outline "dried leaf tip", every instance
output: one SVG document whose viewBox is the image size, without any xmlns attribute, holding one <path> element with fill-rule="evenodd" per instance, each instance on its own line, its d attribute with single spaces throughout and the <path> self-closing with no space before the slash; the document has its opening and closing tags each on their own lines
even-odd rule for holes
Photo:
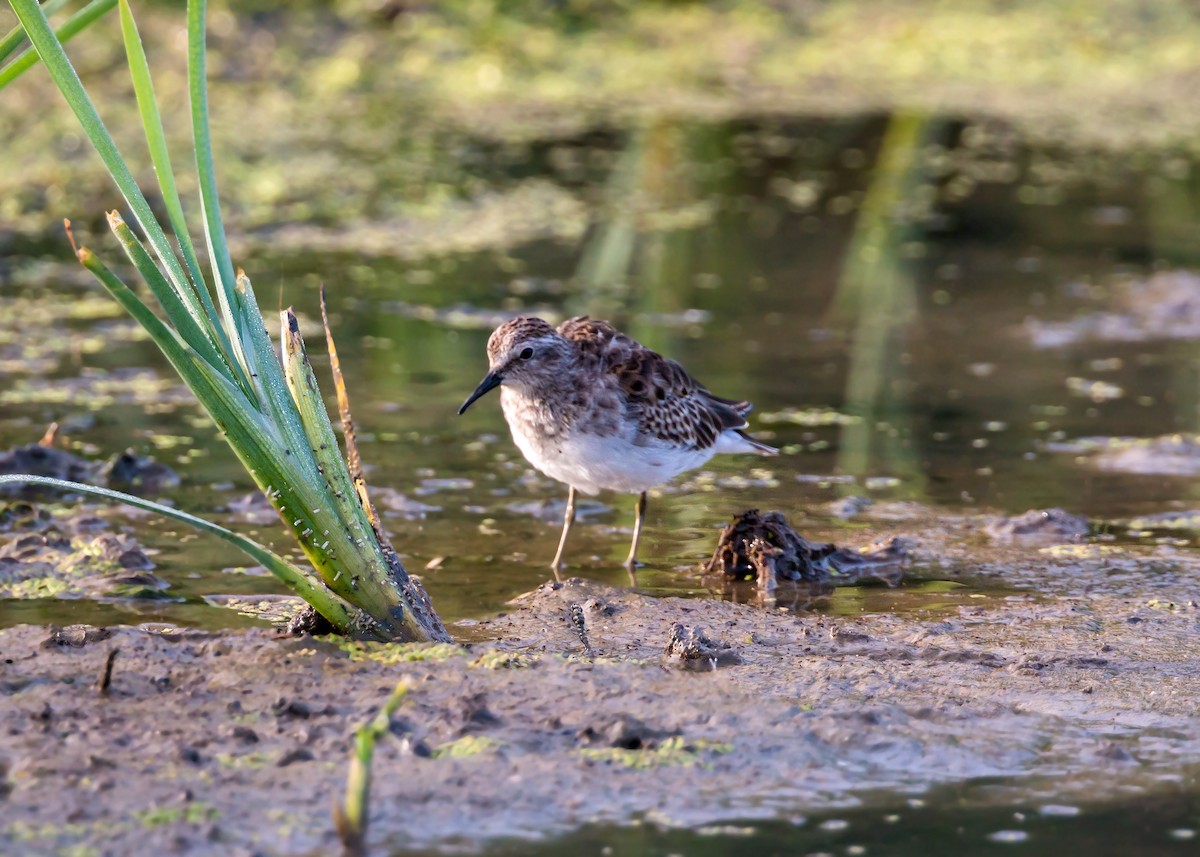
<svg viewBox="0 0 1200 857">
<path fill-rule="evenodd" d="M 64 228 L 73 251 L 77 258 L 82 259 L 80 252 L 80 248 L 77 246 L 73 232 L 71 222 L 68 218 L 64 218 L 63 222 Z"/>
<path fill-rule="evenodd" d="M 106 213 L 107 220 L 109 224 L 110 228 L 114 230 L 123 225 L 125 222 L 117 209 Z"/>
<path fill-rule="evenodd" d="M 48 427 L 41 438 L 38 442 L 38 446 L 45 448 L 54 448 L 59 432 L 59 423 L 53 421 Z"/>
</svg>

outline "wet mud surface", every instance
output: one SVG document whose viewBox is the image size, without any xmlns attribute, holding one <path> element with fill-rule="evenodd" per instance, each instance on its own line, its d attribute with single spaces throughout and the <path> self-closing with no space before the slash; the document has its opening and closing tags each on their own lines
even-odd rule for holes
<svg viewBox="0 0 1200 857">
<path fill-rule="evenodd" d="M 1165 543 L 1122 544 L 1083 536 L 1055 509 L 1007 519 L 977 515 L 943 516 L 934 528 L 879 503 L 861 513 L 877 538 L 905 531 L 911 561 L 950 580 L 968 571 L 1010 586 L 1010 596 L 964 600 L 941 613 L 842 617 L 715 601 L 657 598 L 580 579 L 541 585 L 494 618 L 458 626 L 465 645 L 395 646 L 356 644 L 330 638 L 289 638 L 265 629 L 208 633 L 155 625 L 101 629 L 21 626 L 0 631 L 1 844 L 6 853 L 53 854 L 78 845 L 93 853 L 273 854 L 336 853 L 330 808 L 342 789 L 352 733 L 404 679 L 414 686 L 376 753 L 371 838 L 381 849 L 476 848 L 497 837 L 547 837 L 605 822 L 695 826 L 739 819 L 786 819 L 827 809 L 872 805 L 884 796 L 988 782 L 972 799 L 998 806 L 1051 794 L 1056 804 L 1094 805 L 1169 788 L 1200 766 L 1200 612 L 1194 597 L 1197 560 Z M 102 681 L 113 650 L 111 682 Z"/>
</svg>

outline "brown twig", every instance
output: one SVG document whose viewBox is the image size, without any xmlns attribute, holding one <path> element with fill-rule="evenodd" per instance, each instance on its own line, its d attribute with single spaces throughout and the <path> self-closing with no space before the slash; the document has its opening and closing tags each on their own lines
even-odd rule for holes
<svg viewBox="0 0 1200 857">
<path fill-rule="evenodd" d="M 355 429 L 347 391 L 334 339 L 329 322 L 324 285 L 319 289 L 322 318 L 337 398 L 339 412 L 345 443 L 348 468 L 361 502 L 377 534 L 382 534 L 380 520 L 369 498 L 363 470 L 362 460 L 357 446 Z"/>
<path fill-rule="evenodd" d="M 351 413 L 348 395 L 328 317 L 324 284 L 320 290 L 320 299 L 322 318 L 335 386 L 346 451 L 348 469 L 361 504 L 382 550 L 385 561 L 395 582 L 405 593 L 411 609 L 422 618 L 424 624 L 434 629 L 434 633 L 449 641 L 450 637 L 437 616 L 423 588 L 404 571 L 402 563 L 383 527 L 381 521 L 369 496 L 363 472 L 362 461 L 357 447 L 353 418 Z"/>
<path fill-rule="evenodd" d="M 102 675 L 97 687 L 99 695 L 105 697 L 109 695 L 112 679 L 113 670 L 116 657 L 120 648 L 114 647 L 108 651 Z"/>
</svg>

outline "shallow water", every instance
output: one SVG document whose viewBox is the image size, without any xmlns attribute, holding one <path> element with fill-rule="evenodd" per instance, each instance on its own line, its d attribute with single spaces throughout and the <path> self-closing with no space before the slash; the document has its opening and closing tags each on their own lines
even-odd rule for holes
<svg viewBox="0 0 1200 857">
<path fill-rule="evenodd" d="M 712 125 L 665 121 L 639 129 L 540 142 L 520 150 L 479 147 L 461 173 L 497 189 L 547 183 L 579 203 L 591 224 L 580 240 L 546 240 L 415 260 L 269 244 L 243 258 L 264 305 L 296 304 L 316 351 L 316 285 L 326 283 L 371 483 L 400 493 L 381 498 L 386 522 L 411 571 L 443 558 L 423 579 L 449 622 L 485 615 L 546 579 L 565 490 L 528 469 L 510 441 L 494 397 L 459 418 L 453 412 L 485 370 L 484 341 L 498 318 L 517 311 L 609 317 L 639 340 L 679 360 L 715 392 L 756 402 L 755 429 L 786 452 L 777 459 L 723 458 L 665 488 L 651 502 L 639 585 L 650 592 L 705 594 L 694 567 L 711 553 L 719 527 L 744 507 L 780 508 L 801 528 L 854 546 L 857 527 L 829 515 L 823 504 L 844 495 L 913 500 L 950 510 L 989 508 L 1010 512 L 1055 505 L 1102 520 L 1190 507 L 1194 491 L 1188 479 L 1107 474 L 1045 449 L 1046 443 L 1087 436 L 1150 436 L 1196 429 L 1196 355 L 1188 342 L 1083 342 L 1052 349 L 1034 347 L 1025 320 L 1056 321 L 1102 308 L 1117 281 L 1192 262 L 1195 253 L 1178 237 L 1194 226 L 1189 162 L 1148 159 L 1138 163 L 1027 148 L 998 128 L 904 114 L 834 122 L 817 119 L 742 121 Z M 12 240 L 0 271 L 0 294 L 15 311 L 0 326 L 4 351 L 0 446 L 31 442 L 54 420 L 75 449 L 101 458 L 130 445 L 178 468 L 185 482 L 169 499 L 271 541 L 274 528 L 247 526 L 218 511 L 252 485 L 153 349 L 90 280 L 68 262 L 63 240 Z M 203 595 L 278 592 L 271 578 L 221 572 L 241 563 L 225 546 L 140 517 L 131 525 L 150 547 L 177 600 L 3 603 L 0 622 L 161 621 L 212 626 L 243 624 L 242 617 L 203 602 Z M 619 583 L 632 521 L 632 498 L 603 496 L 587 508 L 569 546 L 569 573 Z M 981 590 L 968 578 L 964 593 L 927 583 L 895 590 L 856 587 L 817 605 L 834 613 L 941 609 Z M 917 579 L 943 576 L 917 567 Z"/>
<path fill-rule="evenodd" d="M 622 828 L 592 828 L 542 844 L 523 842 L 489 848 L 488 854 L 536 856 L 570 853 L 583 857 L 617 855 L 632 857 L 691 857 L 751 853 L 765 857 L 789 857 L 793 855 L 974 855 L 1008 854 L 1033 857 L 1086 852 L 1104 855 L 1136 854 L 1151 857 L 1195 854 L 1200 816 L 1195 796 L 1182 793 L 1145 802 L 1093 810 L 1085 807 L 1050 803 L 999 809 L 947 808 L 952 801 L 915 799 L 882 809 L 850 811 L 796 819 L 792 823 L 744 821 L 692 829 L 673 829 L 652 824 Z M 397 857 L 423 852 L 396 851 Z"/>
</svg>

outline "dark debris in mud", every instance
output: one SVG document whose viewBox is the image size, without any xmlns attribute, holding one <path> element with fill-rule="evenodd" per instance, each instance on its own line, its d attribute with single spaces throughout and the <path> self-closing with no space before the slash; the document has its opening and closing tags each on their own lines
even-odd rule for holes
<svg viewBox="0 0 1200 857">
<path fill-rule="evenodd" d="M 669 667 L 695 671 L 711 671 L 719 667 L 740 663 L 741 659 L 729 644 L 711 639 L 700 627 L 678 623 L 672 626 L 664 654 L 664 664 Z"/>
<path fill-rule="evenodd" d="M 705 575 L 717 575 L 736 580 L 755 580 L 761 590 L 772 591 L 783 581 L 815 583 L 857 583 L 884 565 L 896 566 L 905 559 L 904 549 L 898 538 L 860 552 L 843 549 L 832 544 L 812 542 L 800 535 L 779 511 L 748 510 L 735 518 L 721 533 L 714 555 L 705 568 Z M 889 574 L 888 581 L 894 584 L 898 579 Z"/>
<path fill-rule="evenodd" d="M 334 629 L 327 619 L 319 614 L 310 606 L 295 614 L 286 625 L 286 632 L 293 636 L 302 636 L 306 634 L 314 636 L 334 633 Z"/>
<path fill-rule="evenodd" d="M 0 453 L 0 475 L 27 474 L 83 483 L 139 494 L 157 494 L 178 486 L 181 482 L 178 474 L 168 466 L 130 450 L 119 453 L 104 461 L 89 460 L 51 445 L 38 443 L 15 447 Z M 20 497 L 26 499 L 36 499 L 51 496 L 61 500 L 62 493 L 31 485 L 0 485 L 0 497 Z"/>
<path fill-rule="evenodd" d="M 1085 517 L 1072 514 L 1058 508 L 1030 510 L 1017 516 L 1001 517 L 984 523 L 983 532 L 988 536 L 997 540 L 1019 540 L 1052 542 L 1079 541 L 1090 533 L 1090 525 Z"/>
</svg>

